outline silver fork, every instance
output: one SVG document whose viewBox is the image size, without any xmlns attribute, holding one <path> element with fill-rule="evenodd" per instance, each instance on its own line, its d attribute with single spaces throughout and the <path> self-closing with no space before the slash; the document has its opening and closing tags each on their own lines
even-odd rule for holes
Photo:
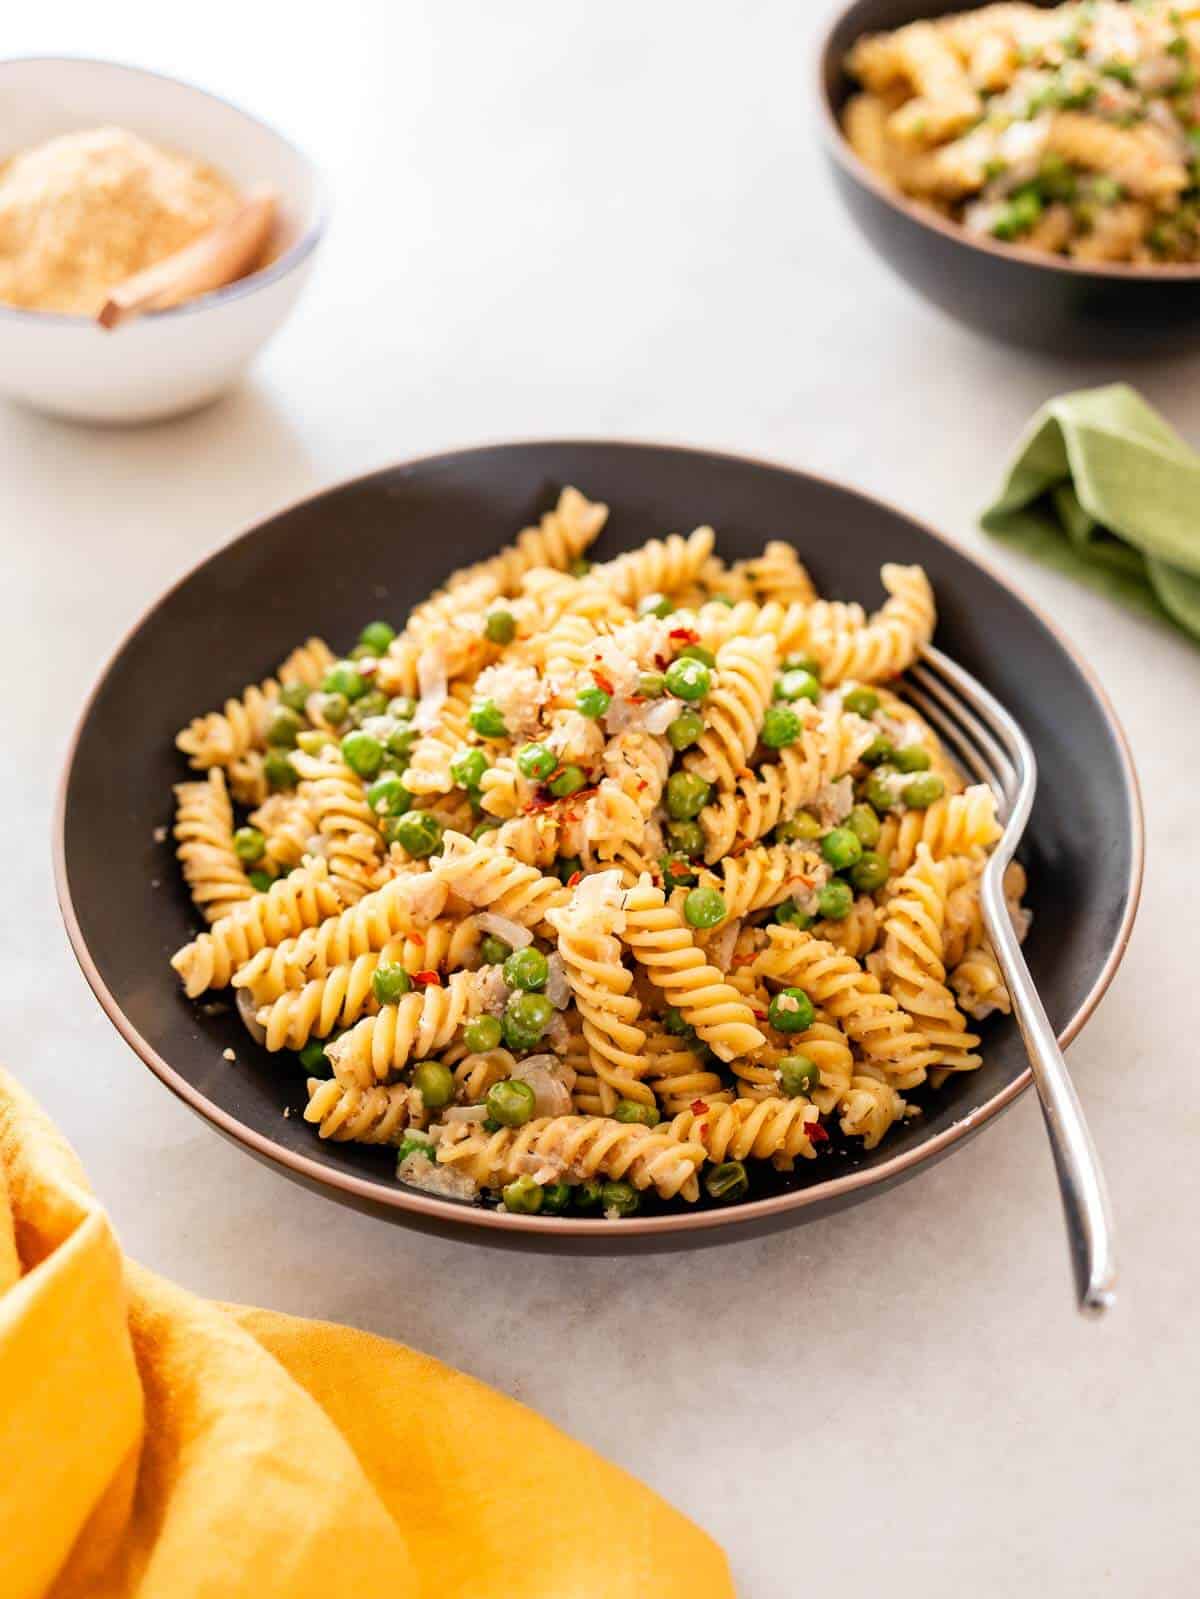
<svg viewBox="0 0 1200 1599">
<path fill-rule="evenodd" d="M 938 650 L 928 646 L 903 683 L 905 696 L 942 736 L 968 771 L 995 791 L 1004 832 L 980 880 L 983 921 L 1004 977 L 1032 1070 L 1055 1163 L 1066 1222 L 1079 1310 L 1086 1315 L 1101 1315 L 1114 1302 L 1116 1274 L 1109 1200 L 1098 1158 L 1060 1048 L 1031 977 L 1005 904 L 1003 875 L 1027 824 L 1037 783 L 1036 760 L 1030 743 L 1014 719 L 976 679 Z"/>
</svg>

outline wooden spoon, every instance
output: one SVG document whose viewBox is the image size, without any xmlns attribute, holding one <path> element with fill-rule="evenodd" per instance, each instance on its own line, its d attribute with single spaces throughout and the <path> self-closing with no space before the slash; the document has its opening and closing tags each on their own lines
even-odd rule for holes
<svg viewBox="0 0 1200 1599">
<path fill-rule="evenodd" d="M 147 311 L 166 309 L 226 285 L 248 272 L 260 255 L 270 234 L 278 205 L 275 191 L 261 186 L 248 192 L 234 211 L 189 245 L 131 277 L 112 290 L 96 319 L 101 327 L 111 330 Z"/>
</svg>

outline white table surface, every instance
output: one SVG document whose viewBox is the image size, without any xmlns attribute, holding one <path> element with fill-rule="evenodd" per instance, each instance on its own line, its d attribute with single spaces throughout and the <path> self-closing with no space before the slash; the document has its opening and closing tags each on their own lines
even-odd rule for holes
<svg viewBox="0 0 1200 1599">
<path fill-rule="evenodd" d="M 242 391 L 192 419 L 137 431 L 91 431 L 0 408 L 0 513 L 7 640 L 3 1054 L 76 1144 L 132 1255 L 206 1294 L 342 1320 L 413 1343 L 517 1396 L 647 1480 L 725 1542 L 744 1595 L 772 1599 L 801 1593 L 1010 1596 L 1177 1596 L 1192 1591 L 1200 1549 L 1194 1464 L 1197 1399 L 1195 953 L 1200 941 L 1194 825 L 1200 652 L 980 538 L 972 519 L 1026 416 L 1051 392 L 1125 375 L 1200 442 L 1200 363 L 1069 365 L 984 344 L 916 301 L 870 254 L 837 207 L 812 141 L 808 54 L 818 26 L 807 5 L 393 3 L 346 0 L 333 9 L 214 3 L 197 12 L 150 3 L 71 4 L 5 14 L 6 51 L 103 53 L 197 79 L 290 129 L 329 169 L 337 215 L 306 299 Z M 1051 1163 L 1031 1096 L 948 1162 L 880 1201 L 762 1243 L 628 1262 L 528 1258 L 435 1241 L 339 1208 L 249 1160 L 175 1101 L 110 1029 L 72 961 L 53 898 L 48 846 L 54 780 L 81 699 L 117 639 L 161 589 L 250 521 L 344 476 L 445 445 L 550 434 L 646 437 L 741 449 L 847 478 L 924 517 L 1027 587 L 1096 666 L 1130 734 L 1146 797 L 1150 862 L 1140 920 L 1122 970 L 1070 1057 L 1113 1188 L 1123 1267 L 1121 1303 L 1105 1325 L 1075 1319 Z"/>
</svg>

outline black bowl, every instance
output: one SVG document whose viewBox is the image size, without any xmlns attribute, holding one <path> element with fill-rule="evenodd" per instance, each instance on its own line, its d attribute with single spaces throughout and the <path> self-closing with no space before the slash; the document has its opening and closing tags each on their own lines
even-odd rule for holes
<svg viewBox="0 0 1200 1599">
<path fill-rule="evenodd" d="M 862 34 L 893 29 L 913 21 L 976 8 L 989 0 L 856 0 L 835 16 L 819 47 L 819 111 L 822 137 L 837 188 L 858 226 L 885 261 L 922 295 L 965 324 L 998 340 L 1063 356 L 1131 357 L 1183 352 L 1200 346 L 1200 264 L 1145 267 L 1119 264 L 1093 266 L 971 236 L 964 229 L 888 188 L 853 152 L 840 129 L 840 112 L 855 88 L 842 66 L 848 50 Z"/>
<path fill-rule="evenodd" d="M 315 631 L 343 648 L 376 613 L 399 619 L 455 566 L 485 556 L 546 508 L 566 482 L 610 503 L 613 512 L 599 549 L 609 554 L 666 531 L 712 521 L 727 557 L 751 556 L 769 537 L 793 536 L 826 593 L 877 604 L 882 561 L 921 561 L 942 604 L 938 643 L 982 679 L 1021 720 L 1037 752 L 1042 779 L 1025 850 L 1035 917 L 1028 955 L 1051 1018 L 1065 1041 L 1078 1031 L 1111 978 L 1129 936 L 1140 883 L 1142 836 L 1136 783 L 1122 735 L 1085 665 L 1008 587 L 932 533 L 881 503 L 829 482 L 751 460 L 674 448 L 611 443 L 561 442 L 494 446 L 433 457 L 347 483 L 275 515 L 212 556 L 161 599 L 118 649 L 82 714 L 63 776 L 55 840 L 58 891 L 70 938 L 87 979 L 119 1031 L 158 1076 L 215 1127 L 295 1178 L 338 1198 L 410 1223 L 511 1243 L 549 1243 L 596 1252 L 700 1243 L 794 1222 L 876 1192 L 948 1151 L 1016 1098 L 1030 1082 L 1021 1043 L 1010 1021 L 987 1024 L 985 1066 L 955 1079 L 869 1155 L 837 1148 L 790 1179 L 762 1177 L 761 1197 L 731 1210 L 645 1211 L 622 1223 L 518 1216 L 431 1197 L 399 1186 L 386 1151 L 320 1141 L 301 1117 L 305 1085 L 290 1056 L 270 1056 L 254 1047 L 231 1009 L 186 1002 L 166 962 L 193 931 L 195 919 L 168 843 L 154 838 L 171 820 L 171 785 L 185 773 L 172 736 L 187 719 L 266 674 L 297 640 Z"/>
</svg>

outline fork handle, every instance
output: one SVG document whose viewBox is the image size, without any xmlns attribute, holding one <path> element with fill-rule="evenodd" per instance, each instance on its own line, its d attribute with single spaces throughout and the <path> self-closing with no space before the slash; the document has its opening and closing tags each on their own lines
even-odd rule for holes
<svg viewBox="0 0 1200 1599">
<path fill-rule="evenodd" d="M 1079 1310 L 1084 1315 L 1099 1316 L 1114 1303 L 1116 1275 L 1110 1203 L 1099 1160 L 1059 1044 L 1031 977 L 1004 901 L 1001 862 L 985 873 L 981 893 L 984 920 L 1012 1000 L 1013 1010 L 1027 1050 L 1053 1155 L 1065 1215 Z"/>
</svg>

